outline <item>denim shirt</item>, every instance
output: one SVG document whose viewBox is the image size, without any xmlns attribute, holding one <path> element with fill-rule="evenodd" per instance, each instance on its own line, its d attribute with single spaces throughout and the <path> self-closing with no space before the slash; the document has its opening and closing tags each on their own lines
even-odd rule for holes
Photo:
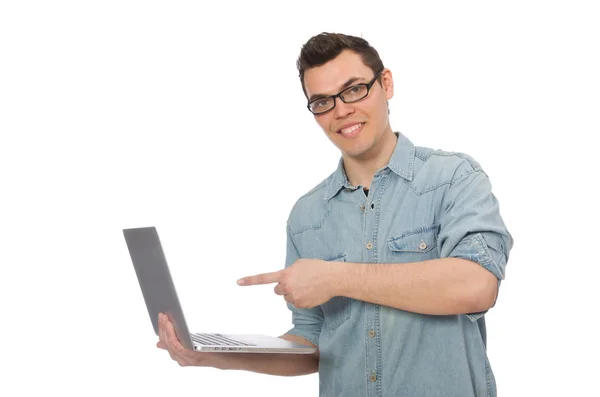
<svg viewBox="0 0 600 397">
<path fill-rule="evenodd" d="M 505 276 L 505 268 L 513 240 L 500 215 L 498 202 L 492 193 L 490 181 L 478 163 L 468 155 L 415 146 L 402 134 L 396 132 L 397 142 L 393 154 L 387 165 L 375 173 L 368 196 L 360 186 L 352 186 L 347 179 L 341 158 L 337 170 L 296 202 L 287 221 L 287 268 L 298 258 L 307 258 L 358 263 L 404 263 L 450 257 L 464 258 L 476 262 L 495 275 L 499 285 Z M 322 305 L 309 309 L 300 309 L 287 304 L 292 313 L 293 326 L 287 333 L 302 336 L 319 347 L 319 396 L 408 396 L 447 397 L 496 396 L 496 383 L 486 352 L 486 330 L 484 313 L 470 313 L 455 315 L 424 315 L 357 300 L 338 295 Z"/>
</svg>

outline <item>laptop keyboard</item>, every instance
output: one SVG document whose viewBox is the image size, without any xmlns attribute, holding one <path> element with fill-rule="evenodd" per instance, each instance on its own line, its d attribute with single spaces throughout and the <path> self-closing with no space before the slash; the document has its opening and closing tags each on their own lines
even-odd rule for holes
<svg viewBox="0 0 600 397">
<path fill-rule="evenodd" d="M 232 346 L 256 346 L 256 345 L 235 340 L 225 336 L 218 334 L 210 333 L 212 334 L 202 333 L 196 333 L 191 335 L 192 340 L 202 345 Z"/>
</svg>

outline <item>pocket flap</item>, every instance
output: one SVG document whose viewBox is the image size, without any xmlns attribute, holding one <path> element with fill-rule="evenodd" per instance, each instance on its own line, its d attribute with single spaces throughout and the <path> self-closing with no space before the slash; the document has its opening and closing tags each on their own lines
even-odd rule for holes
<svg viewBox="0 0 600 397">
<path fill-rule="evenodd" d="M 322 260 L 330 262 L 345 262 L 346 260 L 346 254 L 344 253 L 340 253 L 338 254 L 333 254 L 321 257 Z"/>
<path fill-rule="evenodd" d="M 430 251 L 437 246 L 437 240 L 439 229 L 439 224 L 434 224 L 434 225 L 423 227 L 405 232 L 400 236 L 388 238 L 388 245 L 390 250 L 398 252 L 412 252 L 425 253 Z"/>
</svg>

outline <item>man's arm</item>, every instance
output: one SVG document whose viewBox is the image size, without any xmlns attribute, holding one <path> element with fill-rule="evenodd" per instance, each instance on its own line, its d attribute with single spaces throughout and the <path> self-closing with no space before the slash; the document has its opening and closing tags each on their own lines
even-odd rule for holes
<svg viewBox="0 0 600 397">
<path fill-rule="evenodd" d="M 317 372 L 319 360 L 319 352 L 311 354 L 282 354 L 260 353 L 216 353 L 192 351 L 183 347 L 177 338 L 171 322 L 162 314 L 159 318 L 159 335 L 160 339 L 156 346 L 168 351 L 172 359 L 178 362 L 180 366 L 190 366 L 211 367 L 223 370 L 242 370 L 259 373 L 280 376 L 297 376 L 311 374 Z M 304 338 L 296 335 L 284 334 L 279 338 L 314 347 L 316 346 Z"/>
<path fill-rule="evenodd" d="M 420 262 L 393 264 L 340 263 L 339 273 L 340 281 L 337 294 L 360 300 L 413 312 L 436 315 L 445 315 L 484 312 L 492 306 L 496 298 L 498 283 L 497 277 L 477 263 L 459 258 L 444 258 Z"/>
<path fill-rule="evenodd" d="M 458 167 L 452 182 L 444 196 L 440 218 L 440 232 L 438 238 L 440 259 L 400 264 L 352 264 L 346 267 L 345 280 L 340 287 L 344 290 L 343 294 L 353 298 L 390 306 L 409 311 L 428 314 L 462 314 L 483 313 L 495 304 L 499 283 L 504 277 L 504 271 L 513 240 L 500 215 L 498 202 L 492 192 L 490 180 L 475 161 L 471 160 Z"/>
</svg>

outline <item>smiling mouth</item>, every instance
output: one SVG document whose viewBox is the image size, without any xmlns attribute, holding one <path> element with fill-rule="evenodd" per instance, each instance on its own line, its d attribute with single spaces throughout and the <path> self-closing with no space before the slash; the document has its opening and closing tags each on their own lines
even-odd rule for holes
<svg viewBox="0 0 600 397">
<path fill-rule="evenodd" d="M 356 136 L 362 130 L 365 123 L 358 123 L 349 127 L 338 130 L 338 134 L 348 138 Z"/>
</svg>

